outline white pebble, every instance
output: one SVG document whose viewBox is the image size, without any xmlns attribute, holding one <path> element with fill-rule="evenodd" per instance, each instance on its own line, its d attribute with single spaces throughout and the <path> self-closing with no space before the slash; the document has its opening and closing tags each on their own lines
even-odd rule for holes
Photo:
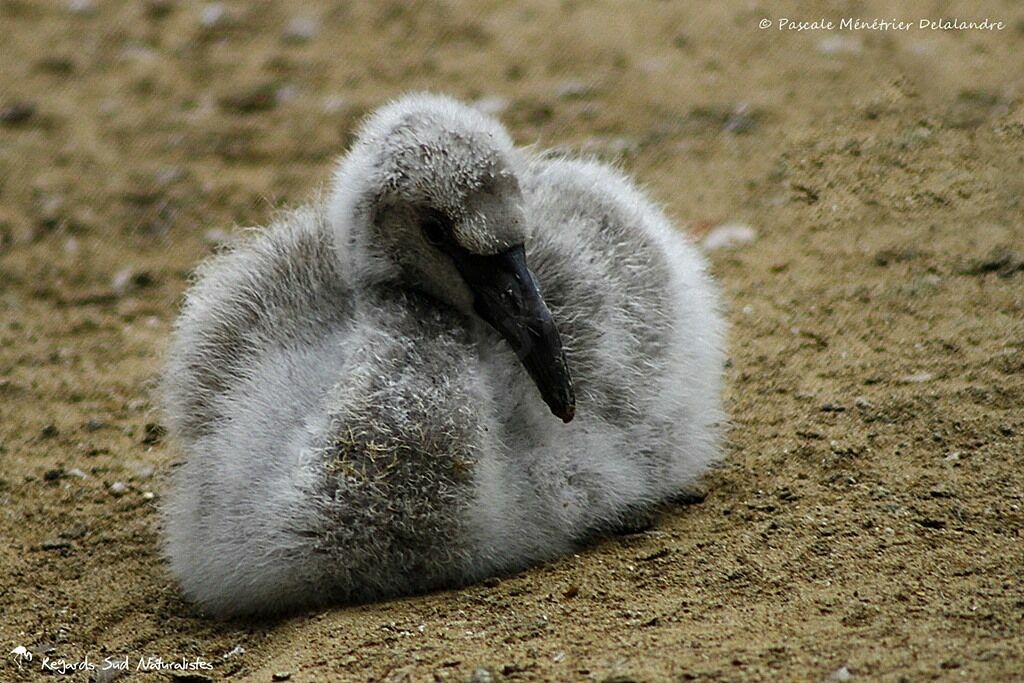
<svg viewBox="0 0 1024 683">
<path fill-rule="evenodd" d="M 233 649 L 223 655 L 223 659 L 228 659 L 235 656 L 244 654 L 246 652 L 245 648 L 240 645 L 236 645 Z"/>
<path fill-rule="evenodd" d="M 230 232 L 221 229 L 209 229 L 204 234 L 204 240 L 209 244 L 217 246 L 231 243 L 234 239 Z"/>
<path fill-rule="evenodd" d="M 306 42 L 316 37 L 319 32 L 319 23 L 314 19 L 307 16 L 299 16 L 291 19 L 286 26 L 284 33 L 284 37 L 288 40 L 296 42 Z"/>
<path fill-rule="evenodd" d="M 124 482 L 116 481 L 109 486 L 109 491 L 114 497 L 119 497 L 127 493 L 128 489 L 127 485 Z"/>
<path fill-rule="evenodd" d="M 95 3 L 91 0 L 68 0 L 66 6 L 69 12 L 76 14 L 91 14 L 95 9 Z"/>
<path fill-rule="evenodd" d="M 483 96 L 472 102 L 472 106 L 483 114 L 494 116 L 500 115 L 508 109 L 510 105 L 510 101 L 506 98 L 498 96 Z"/>
<path fill-rule="evenodd" d="M 836 35 L 830 35 L 819 40 L 818 45 L 819 52 L 830 55 L 835 54 L 860 54 L 863 49 L 863 45 L 860 39 L 854 36 Z"/>
<path fill-rule="evenodd" d="M 279 87 L 275 92 L 275 100 L 277 104 L 282 105 L 292 102 L 298 97 L 299 91 L 295 86 L 290 84 Z"/>
<path fill-rule="evenodd" d="M 839 682 L 850 681 L 853 677 L 853 675 L 845 665 L 831 674 L 828 680 Z"/>
<path fill-rule="evenodd" d="M 932 373 L 926 372 L 921 372 L 903 376 L 898 378 L 898 382 L 907 384 L 924 383 L 932 380 L 934 376 Z"/>
<path fill-rule="evenodd" d="M 133 274 L 133 270 L 130 268 L 124 268 L 115 273 L 111 281 L 111 287 L 117 295 L 122 296 L 126 293 L 129 288 Z"/>
<path fill-rule="evenodd" d="M 215 27 L 227 22 L 227 11 L 222 3 L 217 2 L 206 5 L 202 10 L 200 16 L 200 23 L 206 27 Z"/>
<path fill-rule="evenodd" d="M 593 89 L 587 84 L 582 81 L 576 80 L 571 80 L 563 82 L 556 87 L 555 92 L 556 96 L 563 99 L 569 99 L 583 97 L 591 93 Z"/>
<path fill-rule="evenodd" d="M 329 114 L 337 113 L 341 111 L 346 107 L 348 103 L 346 99 L 339 95 L 329 95 L 324 98 L 322 106 L 323 112 Z"/>
<path fill-rule="evenodd" d="M 757 236 L 756 231 L 748 225 L 739 223 L 725 223 L 711 230 L 703 239 L 701 243 L 704 249 L 708 251 L 733 247 L 749 243 L 755 240 Z"/>
</svg>

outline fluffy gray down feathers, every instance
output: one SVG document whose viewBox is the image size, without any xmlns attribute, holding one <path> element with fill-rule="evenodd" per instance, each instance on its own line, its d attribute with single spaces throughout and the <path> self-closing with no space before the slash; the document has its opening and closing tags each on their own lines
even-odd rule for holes
<svg viewBox="0 0 1024 683">
<path fill-rule="evenodd" d="M 206 611 L 221 616 L 276 612 L 332 602 L 363 601 L 459 585 L 510 572 L 572 551 L 596 533 L 615 529 L 627 515 L 668 499 L 686 489 L 719 458 L 724 331 L 716 288 L 699 253 L 639 190 L 615 170 L 592 161 L 530 154 L 514 147 L 500 124 L 446 97 L 413 94 L 372 115 L 340 167 L 326 200 L 281 216 L 273 225 L 202 265 L 175 327 L 160 387 L 171 435 L 186 460 L 177 468 L 165 508 L 166 556 L 187 597 Z M 459 240 L 484 254 L 521 241 L 559 330 L 577 393 L 576 419 L 565 425 L 551 415 L 518 359 L 498 334 L 471 313 L 463 286 L 451 269 L 403 229 L 404 206 L 426 201 L 461 215 Z"/>
</svg>

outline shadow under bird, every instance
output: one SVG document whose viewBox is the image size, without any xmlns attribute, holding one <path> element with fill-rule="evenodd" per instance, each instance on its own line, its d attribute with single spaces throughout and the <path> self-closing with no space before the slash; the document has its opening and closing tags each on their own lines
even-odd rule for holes
<svg viewBox="0 0 1024 683">
<path fill-rule="evenodd" d="M 363 601 L 460 585 L 516 570 L 572 551 L 596 535 L 623 527 L 634 515 L 684 491 L 719 458 L 724 330 L 716 291 L 701 255 L 648 199 L 618 172 L 602 164 L 516 148 L 500 123 L 447 97 L 417 93 L 381 108 L 365 122 L 323 200 L 279 217 L 272 226 L 201 265 L 175 328 L 161 385 L 171 437 L 186 459 L 177 470 L 165 510 L 167 558 L 187 597 L 208 612 L 223 616 L 276 612 L 332 602 Z"/>
</svg>

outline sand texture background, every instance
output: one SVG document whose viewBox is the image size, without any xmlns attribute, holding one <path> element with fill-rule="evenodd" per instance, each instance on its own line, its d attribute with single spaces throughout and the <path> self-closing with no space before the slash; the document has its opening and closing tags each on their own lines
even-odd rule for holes
<svg viewBox="0 0 1024 683">
<path fill-rule="evenodd" d="M 1024 220 L 1024 6 L 1015 2 L 761 2 L 441 1 L 212 3 L 0 0 L 0 643 L 2 680 L 36 680 L 42 657 L 100 662 L 106 657 L 202 658 L 215 668 L 184 680 L 338 680 L 675 681 L 700 680 L 1020 680 L 1024 675 Z M 162 440 L 151 388 L 190 271 L 240 227 L 265 224 L 274 212 L 312 199 L 366 111 L 409 89 L 443 90 L 497 112 L 519 142 L 579 150 L 621 163 L 698 240 L 728 222 L 753 227 L 755 240 L 710 252 L 725 293 L 731 327 L 727 402 L 732 421 L 725 466 L 706 481 L 704 502 L 665 510 L 658 526 L 512 577 L 463 590 L 307 614 L 273 622 L 216 622 L 195 615 L 178 594 L 159 556 L 159 508 L 177 452 Z M 915 22 L 910 31 L 760 30 L 761 18 L 893 18 Z M 918 29 L 920 18 L 988 18 L 1006 24 L 1000 31 Z M 22 668 L 6 653 L 18 645 L 35 654 Z M 96 671 L 75 673 L 70 680 L 107 679 Z M 166 671 L 131 678 L 169 680 Z"/>
</svg>

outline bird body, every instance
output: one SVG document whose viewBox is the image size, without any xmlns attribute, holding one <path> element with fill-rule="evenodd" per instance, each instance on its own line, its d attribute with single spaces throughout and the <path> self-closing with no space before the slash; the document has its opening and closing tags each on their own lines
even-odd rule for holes
<svg viewBox="0 0 1024 683">
<path fill-rule="evenodd" d="M 187 596 L 215 615 L 266 613 L 337 601 L 362 601 L 453 586 L 512 571 L 570 552 L 595 534 L 617 528 L 629 514 L 678 495 L 719 458 L 724 330 L 717 292 L 701 255 L 626 178 L 597 162 L 528 154 L 514 147 L 499 124 L 448 98 L 414 94 L 371 116 L 338 170 L 328 200 L 283 215 L 271 227 L 201 266 L 175 329 L 161 386 L 172 436 L 188 457 L 177 471 L 166 511 L 166 555 Z"/>
</svg>

